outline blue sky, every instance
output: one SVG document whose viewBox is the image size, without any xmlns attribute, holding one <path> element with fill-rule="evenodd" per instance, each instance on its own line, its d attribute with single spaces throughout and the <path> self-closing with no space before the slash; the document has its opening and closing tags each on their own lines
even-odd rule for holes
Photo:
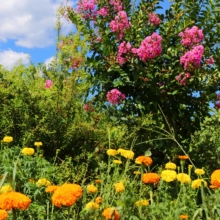
<svg viewBox="0 0 220 220">
<path fill-rule="evenodd" d="M 42 62 L 48 63 L 55 54 L 56 50 L 55 46 L 56 42 L 56 36 L 57 34 L 54 28 L 56 21 L 56 12 L 61 4 L 65 4 L 66 0 L 20 0 L 22 1 L 14 0 L 0 0 L 0 64 L 10 69 L 20 58 L 24 64 L 29 64 L 31 60 L 35 64 Z M 73 25 L 67 22 L 64 19 L 61 21 L 63 25 L 62 33 L 66 34 L 73 29 Z M 166 0 L 162 4 L 166 10 L 169 6 L 169 2 Z M 73 1 L 69 1 L 69 4 L 76 5 Z M 162 13 L 161 9 L 158 13 Z"/>
</svg>

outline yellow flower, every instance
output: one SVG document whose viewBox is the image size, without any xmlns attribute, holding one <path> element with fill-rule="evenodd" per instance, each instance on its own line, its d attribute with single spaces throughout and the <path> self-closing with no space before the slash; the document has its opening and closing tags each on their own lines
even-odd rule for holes
<svg viewBox="0 0 220 220">
<path fill-rule="evenodd" d="M 165 169 L 175 170 L 176 168 L 176 164 L 172 163 L 173 162 L 169 162 L 165 164 Z"/>
<path fill-rule="evenodd" d="M 124 191 L 125 189 L 123 182 L 117 182 L 119 183 L 115 183 L 114 185 L 116 192 L 118 192 L 119 193 Z"/>
<path fill-rule="evenodd" d="M 7 219 L 8 215 L 8 212 L 4 210 L 0 210 L 0 220 L 4 220 Z"/>
<path fill-rule="evenodd" d="M 118 164 L 122 164 L 122 161 L 120 160 L 113 160 L 113 163 Z"/>
<path fill-rule="evenodd" d="M 211 175 L 211 183 L 213 186 L 220 187 L 220 169 L 218 169 L 214 171 Z"/>
<path fill-rule="evenodd" d="M 32 156 L 35 152 L 36 151 L 32 148 L 23 148 L 21 152 L 25 155 L 27 155 Z"/>
<path fill-rule="evenodd" d="M 156 173 L 145 173 L 144 175 L 143 173 L 142 180 L 143 182 L 147 184 L 149 184 L 158 183 L 160 179 L 159 175 Z"/>
<path fill-rule="evenodd" d="M 182 183 L 190 183 L 191 181 L 191 179 L 189 175 L 184 173 L 180 173 L 178 174 L 177 175 L 177 180 Z"/>
<path fill-rule="evenodd" d="M 136 158 L 135 163 L 138 164 L 143 164 L 147 166 L 151 166 L 152 162 L 153 164 L 153 159 L 152 161 L 151 157 L 147 156 L 140 156 Z"/>
<path fill-rule="evenodd" d="M 102 197 L 98 196 L 95 200 L 95 201 L 97 204 L 101 204 L 102 202 Z"/>
<path fill-rule="evenodd" d="M 169 182 L 171 182 L 175 180 L 177 176 L 177 175 L 176 171 L 172 170 L 163 170 L 161 173 L 161 177 L 164 181 Z"/>
<path fill-rule="evenodd" d="M 13 141 L 13 137 L 9 136 L 5 136 L 3 139 L 3 142 L 8 143 L 12 142 Z"/>
<path fill-rule="evenodd" d="M 88 184 L 90 185 L 87 185 L 87 191 L 90 193 L 96 193 L 98 190 L 98 188 L 92 184 Z"/>
<path fill-rule="evenodd" d="M 49 181 L 45 178 L 40 178 L 36 183 L 37 186 L 39 187 L 46 186 L 46 187 L 51 185 L 50 181 Z"/>
<path fill-rule="evenodd" d="M 121 156 L 122 156 L 128 159 L 133 159 L 134 157 L 134 152 L 129 150 L 125 150 L 120 148 L 119 150 L 118 148 L 117 152 L 121 154 Z"/>
<path fill-rule="evenodd" d="M 187 215 L 181 215 L 179 216 L 181 220 L 186 220 L 190 217 Z"/>
<path fill-rule="evenodd" d="M 90 202 L 86 204 L 85 209 L 87 210 L 91 210 L 91 209 L 95 210 L 99 208 L 99 204 L 94 202 Z"/>
<path fill-rule="evenodd" d="M 62 206 L 67 206 L 67 207 L 71 206 L 76 203 L 77 199 L 79 199 L 82 195 L 82 190 L 81 186 L 80 186 L 76 184 L 63 184 L 63 185 L 56 189 L 53 194 L 52 199 L 52 203 L 56 206 L 60 208 Z"/>
<path fill-rule="evenodd" d="M 194 170 L 195 174 L 200 175 L 204 175 L 205 173 L 206 172 L 202 169 L 195 169 L 195 172 Z"/>
<path fill-rule="evenodd" d="M 34 142 L 34 145 L 37 147 L 39 147 L 43 145 L 42 142 Z"/>
<path fill-rule="evenodd" d="M 135 205 L 136 207 L 141 206 L 148 206 L 149 205 L 149 201 L 147 200 L 141 199 L 143 200 L 140 200 L 136 202 L 135 201 Z"/>
<path fill-rule="evenodd" d="M 137 175 L 140 175 L 142 173 L 139 171 L 134 171 L 133 173 Z"/>
<path fill-rule="evenodd" d="M 31 202 L 30 198 L 23 194 L 18 192 L 8 192 L 6 193 L 0 194 L 0 208 L 6 210 L 19 209 L 24 210 L 28 208 Z"/>
<path fill-rule="evenodd" d="M 113 149 L 109 149 L 108 148 L 107 153 L 109 156 L 114 156 L 118 154 L 117 150 Z"/>
<path fill-rule="evenodd" d="M 193 165 L 189 164 L 188 167 L 188 169 L 192 169 Z"/>
<path fill-rule="evenodd" d="M 13 190 L 11 186 L 12 185 L 7 184 L 7 185 L 2 186 L 0 190 L 0 193 L 12 192 Z"/>
<path fill-rule="evenodd" d="M 197 179 L 193 181 L 191 187 L 195 189 L 201 187 L 203 181 L 204 188 L 205 187 L 207 187 L 207 182 L 205 180 L 201 179 Z"/>
</svg>

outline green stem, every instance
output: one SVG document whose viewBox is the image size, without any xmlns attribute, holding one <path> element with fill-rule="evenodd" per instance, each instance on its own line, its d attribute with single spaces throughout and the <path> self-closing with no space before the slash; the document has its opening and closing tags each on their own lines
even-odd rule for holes
<svg viewBox="0 0 220 220">
<path fill-rule="evenodd" d="M 17 218 L 16 208 L 15 210 L 13 207 L 12 212 L 13 216 L 13 220 L 16 220 Z"/>
</svg>

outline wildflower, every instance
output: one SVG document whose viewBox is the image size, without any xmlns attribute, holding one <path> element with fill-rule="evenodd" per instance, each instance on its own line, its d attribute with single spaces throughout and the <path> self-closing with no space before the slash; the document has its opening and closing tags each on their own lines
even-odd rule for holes
<svg viewBox="0 0 220 220">
<path fill-rule="evenodd" d="M 195 174 L 200 175 L 204 175 L 205 173 L 206 172 L 202 169 L 195 169 L 195 172 L 194 170 Z"/>
<path fill-rule="evenodd" d="M 95 201 L 97 204 L 101 204 L 102 202 L 102 196 L 101 198 L 100 196 L 96 198 Z"/>
<path fill-rule="evenodd" d="M 140 175 L 142 173 L 139 171 L 134 171 L 133 173 L 137 175 Z"/>
<path fill-rule="evenodd" d="M 113 160 L 113 163 L 118 164 L 122 164 L 122 161 L 120 160 Z"/>
<path fill-rule="evenodd" d="M 119 220 L 120 218 L 120 216 L 118 212 L 115 208 L 106 208 L 108 209 L 104 209 L 103 213 L 102 211 L 102 216 L 106 217 L 105 218 L 105 219 L 109 219 L 112 220 L 110 219 L 114 218 L 114 220 Z"/>
<path fill-rule="evenodd" d="M 152 161 L 151 157 L 147 156 L 140 156 L 136 158 L 135 163 L 138 164 L 143 164 L 147 166 L 151 166 L 152 162 L 153 164 L 153 159 Z"/>
<path fill-rule="evenodd" d="M 185 160 L 189 159 L 189 156 L 187 155 L 180 155 L 177 157 L 181 160 Z"/>
<path fill-rule="evenodd" d="M 108 101 L 114 105 L 114 104 L 118 104 L 122 101 L 125 100 L 126 96 L 123 94 L 117 89 L 113 89 L 107 93 L 106 97 Z"/>
<path fill-rule="evenodd" d="M 4 220 L 7 219 L 8 215 L 8 212 L 4 210 L 0 210 L 0 220 Z"/>
<path fill-rule="evenodd" d="M 187 215 L 181 215 L 179 216 L 181 220 L 186 220 L 190 217 Z"/>
<path fill-rule="evenodd" d="M 55 190 L 52 197 L 52 202 L 55 206 L 59 207 L 64 206 L 68 206 L 68 207 L 74 204 L 77 200 L 78 199 L 82 196 L 82 190 L 81 186 L 80 186 L 76 184 L 63 184 L 63 185 Z"/>
<path fill-rule="evenodd" d="M 34 145 L 37 147 L 39 147 L 43 145 L 42 142 L 34 142 Z"/>
<path fill-rule="evenodd" d="M 124 191 L 125 189 L 123 182 L 117 182 L 119 183 L 115 183 L 114 185 L 116 192 L 118 192 L 119 193 Z"/>
<path fill-rule="evenodd" d="M 46 80 L 45 87 L 47 89 L 48 89 L 52 86 L 53 82 L 50 80 Z"/>
<path fill-rule="evenodd" d="M 195 189 L 201 187 L 201 186 L 203 182 L 204 187 L 207 187 L 207 182 L 205 180 L 201 179 L 197 179 L 193 181 L 191 187 Z"/>
<path fill-rule="evenodd" d="M 91 209 L 95 210 L 99 208 L 99 204 L 98 204 L 94 202 L 90 202 L 86 204 L 85 209 L 87 210 L 91 210 Z"/>
<path fill-rule="evenodd" d="M 3 142 L 8 143 L 12 142 L 13 141 L 13 137 L 9 136 L 5 136 L 3 139 Z"/>
<path fill-rule="evenodd" d="M 142 180 L 143 182 L 147 184 L 149 184 L 158 183 L 160 179 L 159 175 L 156 173 L 145 173 L 144 175 L 143 173 Z"/>
<path fill-rule="evenodd" d="M 214 171 L 211 175 L 211 184 L 215 186 L 220 187 L 220 169 L 218 169 Z"/>
<path fill-rule="evenodd" d="M 98 190 L 99 189 L 95 186 L 91 184 L 90 183 L 87 187 L 87 191 L 90 193 L 96 193 Z"/>
<path fill-rule="evenodd" d="M 95 179 L 95 183 L 100 184 L 101 182 L 100 178 L 99 180 L 98 178 L 96 181 Z"/>
<path fill-rule="evenodd" d="M 161 174 L 161 178 L 165 181 L 167 182 L 171 182 L 175 180 L 177 176 L 177 175 L 176 171 L 172 170 L 163 170 Z"/>
<path fill-rule="evenodd" d="M 119 149 L 116 151 L 122 155 L 120 156 L 122 156 L 129 159 L 133 159 L 134 155 L 134 152 L 130 150 Z"/>
<path fill-rule="evenodd" d="M 114 156 L 118 154 L 117 150 L 112 149 L 108 149 L 107 152 L 108 155 L 110 156 Z"/>
<path fill-rule="evenodd" d="M 54 185 L 50 185 L 52 186 L 48 186 L 45 190 L 46 193 L 54 192 L 56 190 L 61 186 Z"/>
<path fill-rule="evenodd" d="M 190 183 L 191 181 L 191 179 L 189 175 L 184 173 L 180 173 L 178 174 L 177 175 L 177 180 L 182 183 Z"/>
<path fill-rule="evenodd" d="M 21 193 L 17 192 L 8 192 L 0 195 L 0 208 L 6 210 L 19 209 L 24 210 L 28 208 L 31 202 L 31 199 L 25 195 Z"/>
<path fill-rule="evenodd" d="M 169 162 L 165 164 L 165 169 L 175 170 L 176 168 L 176 164 L 172 163 L 173 162 Z"/>
<path fill-rule="evenodd" d="M 37 186 L 39 187 L 46 186 L 46 187 L 51 185 L 50 181 L 49 181 L 45 178 L 40 178 L 36 183 Z"/>
<path fill-rule="evenodd" d="M 11 186 L 12 185 L 7 184 L 7 185 L 2 186 L 0 190 L 0 193 L 12 192 L 13 190 Z"/>
<path fill-rule="evenodd" d="M 35 152 L 36 151 L 32 148 L 26 148 L 28 147 L 24 148 L 23 148 L 21 152 L 23 153 L 21 154 L 32 156 Z"/>
<path fill-rule="evenodd" d="M 135 203 L 136 207 L 141 206 L 148 206 L 149 205 L 149 201 L 144 199 L 140 200 L 136 202 Z"/>
</svg>

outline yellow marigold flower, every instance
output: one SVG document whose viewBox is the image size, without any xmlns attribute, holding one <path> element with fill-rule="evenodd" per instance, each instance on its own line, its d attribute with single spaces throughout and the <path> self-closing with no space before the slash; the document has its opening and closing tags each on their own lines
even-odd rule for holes
<svg viewBox="0 0 220 220">
<path fill-rule="evenodd" d="M 6 210 L 19 209 L 24 210 L 28 208 L 31 202 L 31 199 L 25 195 L 21 193 L 17 192 L 8 192 L 0 195 L 0 208 Z"/>
<path fill-rule="evenodd" d="M 134 171 L 133 173 L 137 175 L 140 175 L 142 173 L 139 171 Z"/>
<path fill-rule="evenodd" d="M 54 185 L 50 185 L 52 186 L 48 186 L 45 190 L 46 193 L 54 192 L 56 190 L 61 186 Z"/>
<path fill-rule="evenodd" d="M 98 188 L 92 184 L 88 184 L 90 185 L 87 185 L 87 191 L 90 193 L 96 193 L 98 190 Z"/>
<path fill-rule="evenodd" d="M 21 152 L 23 153 L 21 154 L 32 156 L 35 152 L 36 151 L 32 148 L 23 148 Z"/>
<path fill-rule="evenodd" d="M 118 192 L 119 193 L 124 191 L 125 189 L 123 182 L 117 182 L 119 183 L 115 183 L 114 185 L 116 192 Z"/>
<path fill-rule="evenodd" d="M 207 187 L 207 182 L 205 180 L 201 179 L 197 179 L 193 181 L 191 187 L 195 189 L 201 187 L 203 181 L 204 188 L 205 187 Z"/>
<path fill-rule="evenodd" d="M 176 165 L 175 163 L 169 162 L 165 164 L 165 169 L 175 170 L 177 166 Z"/>
<path fill-rule="evenodd" d="M 153 164 L 153 159 L 152 161 L 151 157 L 147 156 L 140 156 L 136 158 L 135 163 L 138 164 L 143 164 L 147 166 L 151 166 L 152 162 Z"/>
<path fill-rule="evenodd" d="M 113 160 L 113 163 L 118 164 L 122 164 L 122 161 L 120 160 Z"/>
<path fill-rule="evenodd" d="M 190 183 L 191 181 L 191 179 L 189 175 L 184 173 L 180 173 L 178 174 L 177 175 L 177 180 L 182 183 Z"/>
<path fill-rule="evenodd" d="M 200 175 L 204 175 L 205 173 L 206 172 L 202 169 L 197 169 L 199 168 L 195 169 L 194 173 L 195 171 L 195 174 Z"/>
<path fill-rule="evenodd" d="M 190 217 L 187 215 L 181 215 L 179 216 L 181 220 L 186 220 Z"/>
<path fill-rule="evenodd" d="M 102 202 L 102 196 L 101 198 L 100 196 L 96 198 L 95 201 L 97 204 L 101 204 Z"/>
<path fill-rule="evenodd" d="M 143 182 L 147 184 L 149 184 L 158 183 L 160 179 L 159 175 L 156 173 L 145 173 L 144 175 L 143 173 L 142 180 Z"/>
<path fill-rule="evenodd" d="M 135 205 L 136 207 L 141 206 L 148 206 L 149 205 L 149 201 L 147 200 L 141 199 L 143 200 L 140 200 L 136 202 L 135 201 Z"/>
<path fill-rule="evenodd" d="M 42 142 L 34 142 L 34 145 L 37 147 L 39 147 L 43 145 Z"/>
<path fill-rule="evenodd" d="M 50 181 L 49 181 L 45 178 L 40 178 L 36 183 L 37 186 L 39 187 L 46 186 L 50 186 L 51 185 Z"/>
<path fill-rule="evenodd" d="M 164 181 L 169 182 L 171 182 L 175 180 L 177 176 L 177 175 L 176 171 L 172 170 L 163 170 L 161 173 L 161 177 Z"/>
<path fill-rule="evenodd" d="M 13 137 L 9 136 L 5 136 L 3 139 L 3 142 L 8 143 L 12 142 L 13 141 Z"/>
<path fill-rule="evenodd" d="M 7 184 L 7 185 L 2 186 L 0 190 L 0 193 L 12 192 L 13 190 L 11 186 L 12 185 Z"/>
<path fill-rule="evenodd" d="M 218 169 L 214 171 L 211 175 L 211 184 L 215 186 L 220 187 L 220 169 Z"/>
<path fill-rule="evenodd" d="M 77 200 L 78 199 L 82 196 L 82 190 L 81 186 L 80 186 L 76 184 L 63 184 L 63 185 L 56 189 L 53 194 L 52 198 L 52 202 L 55 206 L 59 207 L 64 206 L 68 206 L 68 207 L 74 204 Z"/>
<path fill-rule="evenodd" d="M 100 178 L 99 180 L 98 178 L 96 181 L 95 179 L 95 183 L 100 184 L 101 182 Z"/>
<path fill-rule="evenodd" d="M 119 220 L 120 218 L 120 216 L 118 212 L 115 208 L 106 208 L 108 209 L 104 209 L 103 213 L 102 211 L 102 216 L 106 217 L 105 218 L 105 219 L 109 219 L 112 220 L 110 219 L 114 218 L 114 220 Z"/>
<path fill-rule="evenodd" d="M 108 148 L 107 153 L 109 156 L 114 156 L 118 154 L 117 150 L 113 149 L 109 149 Z"/>
<path fill-rule="evenodd" d="M 94 202 L 90 202 L 86 204 L 85 209 L 87 210 L 91 210 L 91 209 L 95 210 L 99 208 L 99 204 Z"/>
<path fill-rule="evenodd" d="M 188 167 L 188 169 L 192 169 L 193 165 L 189 164 Z"/>
<path fill-rule="evenodd" d="M 8 215 L 8 212 L 4 210 L 0 210 L 0 220 L 4 220 L 7 219 Z"/>
<path fill-rule="evenodd" d="M 185 160 L 189 159 L 189 156 L 187 155 L 180 155 L 177 157 L 181 160 Z"/>
<path fill-rule="evenodd" d="M 133 159 L 134 157 L 134 152 L 130 150 L 119 149 L 116 151 L 122 155 L 120 156 L 122 156 L 128 159 Z"/>
</svg>

